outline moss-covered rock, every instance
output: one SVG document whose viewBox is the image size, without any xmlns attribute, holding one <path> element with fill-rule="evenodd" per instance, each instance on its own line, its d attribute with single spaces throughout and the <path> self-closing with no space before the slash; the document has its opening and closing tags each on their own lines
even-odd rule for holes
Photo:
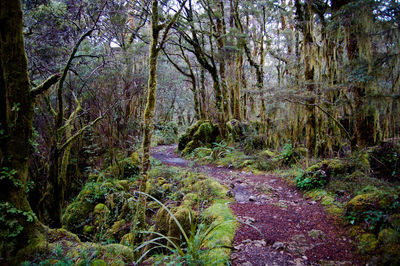
<svg viewBox="0 0 400 266">
<path fill-rule="evenodd" d="M 164 208 L 160 208 L 157 213 L 156 215 L 155 222 L 155 227 L 156 231 L 164 235 L 166 235 L 168 231 L 169 223 L 169 215 L 166 209 Z"/>
<path fill-rule="evenodd" d="M 211 144 L 215 142 L 219 134 L 218 127 L 209 121 L 208 120 L 202 121 L 204 120 L 198 120 L 194 125 L 187 129 L 186 133 L 180 137 L 178 146 L 178 150 L 183 151 L 183 154 L 188 154 L 198 147 L 202 146 L 206 146 L 207 144 Z"/>
<path fill-rule="evenodd" d="M 100 203 L 96 205 L 93 212 L 94 219 L 94 223 L 96 226 L 100 226 L 105 224 L 107 219 L 110 214 L 110 210 L 108 208 L 105 204 Z"/>
<path fill-rule="evenodd" d="M 183 154 L 188 154 L 198 147 L 198 145 L 194 140 L 190 140 L 182 151 Z"/>
<path fill-rule="evenodd" d="M 323 231 L 315 229 L 310 230 L 307 234 L 314 239 L 324 239 L 325 237 L 325 233 Z"/>
<path fill-rule="evenodd" d="M 94 203 L 89 202 L 85 200 L 82 201 L 78 200 L 79 201 L 75 201 L 69 205 L 68 206 L 63 216 L 62 217 L 62 223 L 65 228 L 74 233 L 81 233 L 83 228 L 82 228 L 84 224 L 87 219 L 90 219 L 89 215 L 93 209 L 94 207 Z"/>
<path fill-rule="evenodd" d="M 195 223 L 196 219 L 196 215 L 191 209 L 186 206 L 179 206 L 173 213 L 174 216 L 179 223 L 186 235 L 189 236 L 190 234 L 191 227 L 192 223 Z M 178 243 L 182 242 L 179 240 L 183 238 L 183 233 L 182 231 L 173 217 L 171 216 L 168 221 L 168 236 L 172 237 L 174 242 Z"/>
<path fill-rule="evenodd" d="M 375 252 L 378 246 L 378 241 L 374 234 L 368 233 L 366 233 L 361 235 L 359 245 L 359 249 L 361 254 L 370 254 Z"/>
<path fill-rule="evenodd" d="M 207 261 L 209 265 L 225 265 L 225 263 L 229 261 L 230 250 L 226 248 L 214 248 L 220 246 L 231 246 L 238 224 L 231 210 L 226 203 L 229 202 L 226 200 L 218 200 L 215 202 L 202 213 L 202 218 L 208 226 L 214 227 L 214 230 L 212 230 L 206 240 L 204 247 L 212 249 L 207 253 Z"/>
<path fill-rule="evenodd" d="M 378 240 L 381 245 L 396 244 L 400 244 L 400 233 L 397 231 L 391 228 L 388 228 L 381 230 L 378 235 Z"/>
<path fill-rule="evenodd" d="M 338 159 L 330 159 L 328 160 L 324 160 L 317 163 L 313 165 L 306 169 L 306 172 L 315 172 L 321 170 L 319 171 L 324 171 L 328 177 L 341 175 L 346 174 L 351 170 L 351 165 L 346 161 Z"/>
<path fill-rule="evenodd" d="M 347 212 L 352 212 L 359 213 L 376 208 L 377 201 L 376 194 L 372 193 L 367 193 L 369 194 L 364 194 L 358 195 L 353 198 L 346 204 L 346 208 Z"/>
<path fill-rule="evenodd" d="M 185 131 L 187 132 L 179 138 L 178 150 L 182 151 L 191 140 L 192 137 L 197 130 L 204 121 L 203 120 L 199 120 Z"/>
</svg>

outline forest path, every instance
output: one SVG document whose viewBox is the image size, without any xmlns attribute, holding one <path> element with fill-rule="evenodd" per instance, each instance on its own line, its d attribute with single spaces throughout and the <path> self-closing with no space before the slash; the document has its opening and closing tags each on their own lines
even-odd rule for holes
<svg viewBox="0 0 400 266">
<path fill-rule="evenodd" d="M 316 201 L 304 199 L 297 189 L 286 184 L 278 177 L 271 175 L 258 175 L 248 172 L 209 165 L 199 165 L 184 159 L 175 153 L 176 145 L 155 146 L 152 150 L 152 156 L 165 164 L 189 169 L 196 172 L 201 172 L 231 188 L 230 192 L 235 198 L 235 202 L 229 205 L 240 222 L 240 226 L 235 236 L 233 244 L 235 249 L 231 254 L 231 265 L 358 265 L 362 264 L 352 240 L 344 231 L 337 222 L 326 214 L 322 206 Z"/>
</svg>

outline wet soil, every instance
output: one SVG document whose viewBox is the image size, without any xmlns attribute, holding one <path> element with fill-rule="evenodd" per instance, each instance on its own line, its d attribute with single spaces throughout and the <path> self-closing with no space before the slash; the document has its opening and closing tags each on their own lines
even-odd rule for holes
<svg viewBox="0 0 400 266">
<path fill-rule="evenodd" d="M 320 203 L 312 200 L 304 199 L 301 192 L 282 181 L 279 177 L 271 175 L 258 175 L 248 172 L 209 165 L 199 165 L 184 159 L 175 153 L 176 145 L 160 146 L 152 149 L 152 156 L 165 164 L 186 168 L 204 173 L 231 189 L 227 192 L 235 198 L 235 202 L 230 205 L 231 209 L 238 218 L 240 226 L 235 236 L 233 244 L 234 250 L 231 254 L 231 265 L 363 265 L 362 259 L 357 254 L 354 242 L 346 233 L 342 225 L 331 217 L 327 215 Z"/>
</svg>

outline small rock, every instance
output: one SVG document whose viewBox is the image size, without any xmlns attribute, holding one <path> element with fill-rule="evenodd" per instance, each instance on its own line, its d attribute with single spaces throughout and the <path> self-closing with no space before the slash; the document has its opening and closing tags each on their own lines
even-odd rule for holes
<svg viewBox="0 0 400 266">
<path fill-rule="evenodd" d="M 277 250 L 283 250 L 285 248 L 284 243 L 280 242 L 275 242 L 272 247 Z"/>
<path fill-rule="evenodd" d="M 241 242 L 243 243 L 251 243 L 251 240 L 250 239 L 246 239 Z"/>
<path fill-rule="evenodd" d="M 254 196 L 250 196 L 249 199 L 249 201 L 255 201 L 255 197 Z"/>
<path fill-rule="evenodd" d="M 263 240 L 256 240 L 254 241 L 255 245 L 255 246 L 259 247 L 266 246 L 266 242 L 262 239 Z"/>
<path fill-rule="evenodd" d="M 302 256 L 302 259 L 307 260 L 309 259 L 305 256 Z"/>
<path fill-rule="evenodd" d="M 243 246 L 243 244 L 238 244 L 240 245 L 235 245 L 234 248 L 236 250 L 241 250 Z"/>
<path fill-rule="evenodd" d="M 309 203 L 307 204 L 314 205 L 318 202 L 314 201 L 310 201 L 311 202 L 307 202 Z"/>
</svg>

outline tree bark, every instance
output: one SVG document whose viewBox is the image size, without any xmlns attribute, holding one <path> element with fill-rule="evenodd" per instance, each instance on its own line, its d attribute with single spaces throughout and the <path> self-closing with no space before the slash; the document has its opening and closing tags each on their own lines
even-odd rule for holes
<svg viewBox="0 0 400 266">
<path fill-rule="evenodd" d="M 1 250 L 0 256 L 10 256 L 17 250 L 27 246 L 38 233 L 39 226 L 35 217 L 32 221 L 28 221 L 27 214 L 34 216 L 27 198 L 26 189 L 26 184 L 28 172 L 30 149 L 30 143 L 32 132 L 33 110 L 32 96 L 30 90 L 30 84 L 27 71 L 27 60 L 24 47 L 23 31 L 22 26 L 22 12 L 20 0 L 9 0 L 0 2 L 0 104 L 1 108 L 0 119 L 0 158 L 1 170 L 10 174 L 5 178 L 1 178 L 0 183 L 0 202 L 2 207 L 7 206 L 15 209 L 23 213 L 16 214 L 18 223 L 24 228 L 15 238 L 15 243 L 14 247 L 10 247 L 6 250 Z M 2 246 L 2 248 L 7 248 L 7 246 Z"/>
</svg>

